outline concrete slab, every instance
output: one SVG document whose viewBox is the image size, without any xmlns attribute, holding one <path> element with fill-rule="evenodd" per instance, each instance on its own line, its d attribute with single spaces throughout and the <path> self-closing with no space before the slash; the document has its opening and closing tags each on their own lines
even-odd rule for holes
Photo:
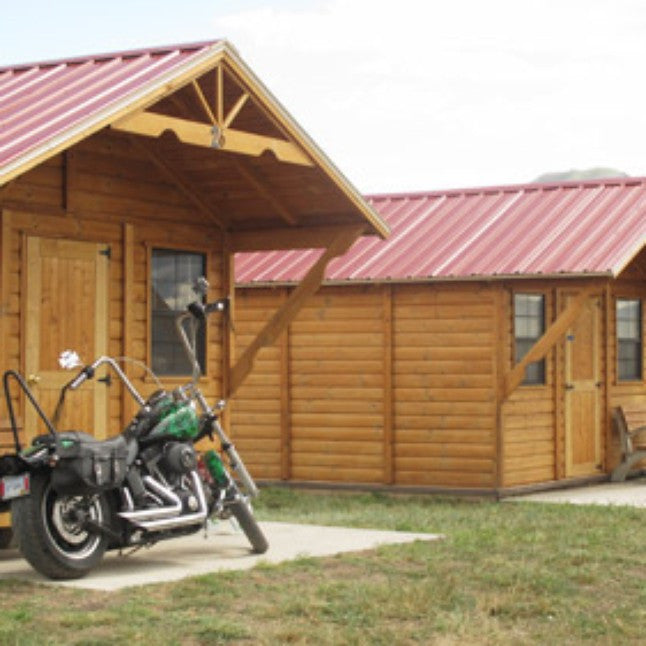
<svg viewBox="0 0 646 646">
<path fill-rule="evenodd" d="M 646 508 L 646 482 L 642 480 L 634 480 L 626 482 L 594 484 L 589 486 L 540 492 L 504 499 L 508 501 L 525 501 L 555 503 L 566 503 L 582 505 L 610 505 L 629 506 L 641 508 Z"/>
<path fill-rule="evenodd" d="M 148 549 L 144 548 L 126 557 L 113 552 L 107 554 L 100 565 L 85 578 L 73 581 L 53 582 L 36 573 L 16 550 L 0 551 L 0 578 L 13 578 L 33 582 L 104 591 L 114 591 L 127 587 L 179 580 L 186 577 L 220 571 L 249 569 L 260 563 L 277 563 L 301 557 L 318 557 L 371 549 L 381 545 L 407 543 L 419 540 L 430 541 L 440 539 L 440 535 L 404 532 L 370 530 L 270 522 L 262 522 L 261 526 L 270 544 L 269 550 L 261 556 L 251 553 L 245 536 L 227 523 L 217 524 L 206 536 L 202 533 L 162 542 Z"/>
</svg>

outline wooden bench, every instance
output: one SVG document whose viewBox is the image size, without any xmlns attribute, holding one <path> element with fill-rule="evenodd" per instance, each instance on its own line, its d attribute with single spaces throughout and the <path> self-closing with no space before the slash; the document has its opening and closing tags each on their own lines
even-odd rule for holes
<svg viewBox="0 0 646 646">
<path fill-rule="evenodd" d="M 628 404 L 615 408 L 612 413 L 614 422 L 619 434 L 622 453 L 622 461 L 613 471 L 611 475 L 611 481 L 616 482 L 624 481 L 632 467 L 641 460 L 646 458 L 646 403 L 642 404 Z"/>
</svg>

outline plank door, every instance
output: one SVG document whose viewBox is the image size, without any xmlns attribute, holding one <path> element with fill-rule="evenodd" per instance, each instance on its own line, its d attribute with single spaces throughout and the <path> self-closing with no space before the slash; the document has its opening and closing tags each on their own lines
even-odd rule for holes
<svg viewBox="0 0 646 646">
<path fill-rule="evenodd" d="M 61 387 L 71 379 L 75 372 L 62 370 L 57 361 L 62 350 L 75 349 L 84 363 L 90 363 L 99 356 L 106 354 L 108 330 L 108 258 L 103 244 L 29 237 L 27 241 L 25 280 L 26 314 L 24 318 L 25 360 L 25 376 L 44 412 L 49 416 L 53 415 L 59 396 Z M 76 391 L 68 392 L 64 412 L 58 424 L 58 430 L 82 430 L 105 439 L 107 422 L 107 385 L 94 379 L 88 381 Z M 31 405 L 25 403 L 25 435 L 28 442 L 36 435 L 47 431 Z"/>
<path fill-rule="evenodd" d="M 596 474 L 601 471 L 601 403 L 602 387 L 600 369 L 601 300 L 599 296 L 592 296 L 586 302 L 578 318 L 567 332 L 565 343 L 565 477 L 582 476 Z M 565 297 L 565 304 L 576 295 L 570 294 Z"/>
</svg>

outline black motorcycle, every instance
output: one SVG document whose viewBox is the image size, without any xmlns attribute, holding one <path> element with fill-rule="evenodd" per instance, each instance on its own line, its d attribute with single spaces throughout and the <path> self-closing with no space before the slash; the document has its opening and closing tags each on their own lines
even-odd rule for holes
<svg viewBox="0 0 646 646">
<path fill-rule="evenodd" d="M 264 553 L 269 545 L 253 514 L 249 501 L 259 492 L 218 418 L 226 402 L 210 407 L 197 385 L 201 371 L 196 355 L 196 333 L 212 312 L 227 312 L 227 298 L 206 305 L 202 296 L 175 320 L 177 329 L 194 371 L 190 382 L 171 391 L 160 389 L 144 401 L 113 357 L 101 357 L 85 367 L 62 389 L 56 412 L 51 421 L 41 409 L 21 375 L 14 371 L 4 373 L 4 389 L 16 447 L 16 454 L 0 457 L 0 509 L 11 504 L 13 531 L 22 554 L 37 571 L 53 579 L 69 579 L 83 576 L 99 563 L 106 550 L 142 546 L 201 531 L 209 519 L 235 518 L 256 553 Z M 81 431 L 59 431 L 55 428 L 67 395 L 93 376 L 102 365 L 111 368 L 140 406 L 138 413 L 120 435 L 102 442 Z M 16 381 L 48 430 L 24 450 L 20 446 L 9 386 L 12 380 Z M 194 444 L 207 437 L 214 441 L 216 435 L 221 449 L 198 452 Z M 69 368 L 80 365 L 74 352 L 63 353 L 62 364 Z M 203 279 L 196 291 L 205 295 L 207 285 Z"/>
</svg>

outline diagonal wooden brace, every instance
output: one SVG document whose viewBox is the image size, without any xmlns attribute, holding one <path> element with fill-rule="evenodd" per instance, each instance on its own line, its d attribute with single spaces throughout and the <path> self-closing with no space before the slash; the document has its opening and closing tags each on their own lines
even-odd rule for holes
<svg viewBox="0 0 646 646">
<path fill-rule="evenodd" d="M 505 385 L 503 397 L 503 401 L 509 398 L 516 389 L 523 381 L 526 367 L 531 363 L 543 359 L 576 320 L 582 311 L 585 304 L 590 296 L 599 287 L 592 285 L 583 289 L 579 293 L 568 305 L 532 347 L 520 362 L 516 364 L 512 370 L 508 372 L 505 378 Z"/>
<path fill-rule="evenodd" d="M 294 320 L 305 303 L 319 288 L 323 280 L 326 267 L 333 258 L 344 254 L 364 231 L 364 227 L 360 225 L 356 227 L 342 229 L 329 245 L 324 253 L 308 272 L 283 305 L 276 312 L 246 349 L 231 370 L 227 397 L 230 398 L 235 393 L 251 370 L 256 356 L 260 349 L 273 344 L 290 323 Z"/>
</svg>

